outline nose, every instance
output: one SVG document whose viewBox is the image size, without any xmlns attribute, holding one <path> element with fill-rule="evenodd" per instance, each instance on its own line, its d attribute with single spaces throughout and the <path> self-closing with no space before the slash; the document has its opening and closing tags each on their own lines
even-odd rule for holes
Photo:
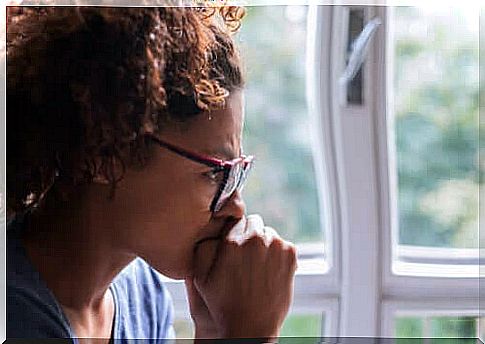
<svg viewBox="0 0 485 344">
<path fill-rule="evenodd" d="M 246 211 L 246 206 L 244 200 L 242 199 L 240 191 L 236 190 L 231 196 L 224 204 L 219 211 L 214 213 L 214 217 L 218 218 L 233 219 L 241 219 L 244 215 Z"/>
</svg>

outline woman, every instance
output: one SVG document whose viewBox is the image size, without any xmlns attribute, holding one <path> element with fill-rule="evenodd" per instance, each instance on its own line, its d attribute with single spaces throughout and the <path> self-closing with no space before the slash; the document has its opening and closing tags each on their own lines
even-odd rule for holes
<svg viewBox="0 0 485 344">
<path fill-rule="evenodd" d="M 245 208 L 240 192 L 253 159 L 242 154 L 241 138 L 244 115 L 241 63 L 229 31 L 238 27 L 244 11 L 238 7 L 208 8 L 9 8 L 7 39 L 7 201 L 9 212 L 7 243 L 7 338 L 104 338 L 103 342 L 111 339 L 144 338 L 158 339 L 174 337 L 171 299 L 160 278 L 160 273 L 172 278 L 185 280 L 197 338 L 276 337 L 290 305 L 296 264 L 294 245 L 282 239 L 256 217 L 245 218 Z M 246 226 L 246 240 L 237 242 L 226 236 L 238 221 Z"/>
</svg>

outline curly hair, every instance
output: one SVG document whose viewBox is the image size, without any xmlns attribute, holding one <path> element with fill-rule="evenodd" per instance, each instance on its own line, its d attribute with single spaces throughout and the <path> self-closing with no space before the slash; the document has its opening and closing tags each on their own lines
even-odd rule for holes
<svg viewBox="0 0 485 344">
<path fill-rule="evenodd" d="M 199 114 L 224 107 L 227 96 L 235 89 L 242 88 L 244 83 L 240 59 L 231 34 L 238 29 L 245 12 L 241 7 L 230 6 L 215 8 L 200 7 L 120 8 L 86 7 L 8 7 L 7 15 L 7 215 L 38 208 L 51 186 L 56 184 L 56 193 L 67 200 L 68 188 L 92 182 L 99 175 L 111 185 L 109 197 L 114 197 L 117 183 L 122 179 L 127 166 L 144 167 L 150 156 L 150 142 L 146 134 L 156 133 L 172 124 L 185 123 Z"/>
</svg>

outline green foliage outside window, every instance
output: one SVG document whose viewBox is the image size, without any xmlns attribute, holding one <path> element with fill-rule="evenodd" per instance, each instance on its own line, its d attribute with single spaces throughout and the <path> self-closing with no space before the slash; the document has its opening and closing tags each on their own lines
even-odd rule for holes
<svg viewBox="0 0 485 344">
<path fill-rule="evenodd" d="M 441 13 L 426 13 L 416 8 L 396 7 L 394 11 L 395 51 L 394 68 L 395 134 L 396 138 L 398 177 L 399 236 L 400 244 L 445 247 L 478 248 L 478 52 L 478 20 L 474 26 L 472 19 L 478 19 L 453 8 L 437 9 Z"/>
<path fill-rule="evenodd" d="M 261 214 L 268 225 L 276 228 L 284 238 L 298 243 L 323 240 L 323 232 L 320 226 L 320 217 L 310 136 L 311 124 L 305 100 L 305 70 L 306 16 L 307 6 L 249 6 L 241 30 L 237 38 L 245 62 L 248 81 L 246 91 L 246 115 L 244 136 L 246 152 L 256 156 L 255 168 L 250 177 L 244 192 L 249 212 L 257 212 Z"/>
<path fill-rule="evenodd" d="M 473 317 L 450 317 L 440 316 L 430 317 L 408 316 L 398 316 L 395 321 L 395 335 L 397 344 L 422 344 L 420 343 L 441 344 L 452 343 L 469 344 L 476 343 L 477 331 L 477 319 Z M 452 338 L 460 338 L 460 341 L 453 341 Z M 426 343 L 424 337 L 431 337 Z"/>
</svg>

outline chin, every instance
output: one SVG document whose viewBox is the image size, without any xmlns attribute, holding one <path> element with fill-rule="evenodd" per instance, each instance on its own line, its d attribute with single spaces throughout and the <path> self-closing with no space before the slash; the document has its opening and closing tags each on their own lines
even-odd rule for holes
<svg viewBox="0 0 485 344">
<path fill-rule="evenodd" d="M 185 266 L 167 266 L 163 264 L 157 264 L 157 262 L 147 261 L 147 263 L 161 274 L 171 279 L 178 280 L 183 280 L 191 276 L 192 274 L 192 269 L 189 268 Z"/>
<path fill-rule="evenodd" d="M 161 272 L 163 275 L 171 279 L 178 280 L 184 280 L 192 275 L 187 273 L 176 271 L 178 272 L 164 272 L 166 273 Z"/>
</svg>

